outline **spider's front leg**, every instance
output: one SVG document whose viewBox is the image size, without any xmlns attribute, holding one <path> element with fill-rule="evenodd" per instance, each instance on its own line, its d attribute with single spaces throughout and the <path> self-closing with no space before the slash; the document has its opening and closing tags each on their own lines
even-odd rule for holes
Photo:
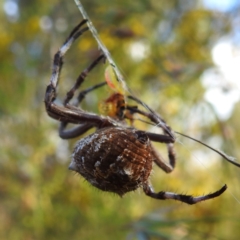
<svg viewBox="0 0 240 240">
<path fill-rule="evenodd" d="M 83 20 L 82 22 L 75 27 L 59 50 L 54 56 L 52 74 L 50 81 L 50 83 L 47 87 L 45 95 L 45 103 L 46 109 L 50 116 L 53 117 L 55 116 L 51 116 L 55 114 L 51 113 L 51 105 L 54 101 L 56 98 L 56 90 L 59 80 L 59 78 L 61 71 L 63 63 L 63 57 L 71 46 L 74 41 L 82 34 L 86 31 L 88 30 L 88 26 L 82 29 L 80 28 L 85 24 L 87 20 Z"/>
<path fill-rule="evenodd" d="M 94 124 L 88 123 L 90 122 L 80 124 L 80 125 L 71 129 L 66 130 L 68 123 L 69 122 L 65 121 L 60 123 L 59 132 L 59 136 L 64 139 L 67 139 L 76 137 L 81 135 L 93 127 L 94 127 Z M 75 93 L 75 92 L 81 85 L 87 76 L 90 71 L 103 59 L 106 57 L 102 54 L 93 62 L 80 74 L 72 88 L 67 92 L 64 102 L 63 101 L 64 106 L 67 106 L 69 102 L 73 97 Z M 105 85 L 107 83 L 103 82 L 84 90 L 79 93 L 73 104 L 76 108 L 78 106 L 88 93 L 96 89 Z"/>
<path fill-rule="evenodd" d="M 190 195 L 176 194 L 177 193 L 167 192 L 161 191 L 157 193 L 155 193 L 149 183 L 147 183 L 143 185 L 143 189 L 146 195 L 156 199 L 162 200 L 171 199 L 183 202 L 191 205 L 196 203 L 214 198 L 220 196 L 227 188 L 227 186 L 225 184 L 222 188 L 215 192 L 209 194 L 196 197 L 194 197 Z"/>
<path fill-rule="evenodd" d="M 59 50 L 54 56 L 52 74 L 50 81 L 50 83 L 47 87 L 46 93 L 45 96 L 45 103 L 47 108 L 55 99 L 56 97 L 56 88 L 58 84 L 59 78 L 63 63 L 63 58 L 66 53 L 69 49 L 74 41 L 81 35 L 86 31 L 88 30 L 88 27 L 82 28 L 81 30 L 81 27 L 85 24 L 87 20 L 83 20 L 74 28 L 62 46 Z"/>
<path fill-rule="evenodd" d="M 90 128 L 94 126 L 97 127 L 105 125 L 107 126 L 112 125 L 106 118 L 102 118 L 94 114 L 89 114 L 75 107 L 68 104 L 69 101 L 72 97 L 75 91 L 80 85 L 86 76 L 89 71 L 104 57 L 103 55 L 99 56 L 98 59 L 93 62 L 79 77 L 76 82 L 74 86 L 74 90 L 71 89 L 64 102 L 64 106 L 59 106 L 54 103 L 57 93 L 56 89 L 59 81 L 59 78 L 63 63 L 63 58 L 66 53 L 71 46 L 74 41 L 81 35 L 88 30 L 88 27 L 81 28 L 86 22 L 88 20 L 84 20 L 75 27 L 59 50 L 54 56 L 52 74 L 49 85 L 47 86 L 45 96 L 45 104 L 46 110 L 49 116 L 64 123 L 61 128 L 65 128 L 66 124 L 69 123 L 77 124 L 86 123 L 82 129 L 77 128 L 79 132 L 83 132 Z"/>
<path fill-rule="evenodd" d="M 93 127 L 94 127 L 94 125 L 88 122 L 80 124 L 79 126 L 70 129 L 66 129 L 68 122 L 62 122 L 60 123 L 59 132 L 59 136 L 63 139 L 68 139 L 77 137 L 81 135 Z M 79 93 L 77 98 L 75 99 L 74 106 L 78 106 L 88 93 L 96 89 L 105 85 L 106 83 L 107 82 L 103 82 L 101 83 L 84 90 Z M 80 76 L 82 75 L 81 73 Z M 67 100 L 67 97 L 66 98 Z"/>
</svg>

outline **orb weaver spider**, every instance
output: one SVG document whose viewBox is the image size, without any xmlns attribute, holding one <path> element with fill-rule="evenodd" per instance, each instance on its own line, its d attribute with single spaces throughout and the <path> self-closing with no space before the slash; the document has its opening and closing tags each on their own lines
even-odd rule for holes
<svg viewBox="0 0 240 240">
<path fill-rule="evenodd" d="M 226 184 L 219 190 L 209 194 L 195 197 L 194 196 L 161 191 L 156 193 L 150 184 L 149 179 L 153 163 L 160 167 L 164 172 L 169 173 L 174 169 L 176 160 L 174 149 L 175 136 L 173 131 L 160 116 L 148 107 L 149 112 L 141 110 L 136 106 L 127 105 L 125 98 L 130 99 L 134 101 L 138 104 L 146 106 L 142 101 L 131 95 L 125 96 L 120 92 L 115 92 L 103 103 L 102 107 L 108 116 L 103 116 L 88 112 L 83 110 L 79 105 L 84 98 L 86 94 L 106 84 L 106 82 L 98 84 L 80 92 L 73 103 L 70 103 L 75 93 L 81 86 L 90 71 L 106 58 L 101 55 L 80 74 L 72 88 L 67 93 L 62 106 L 56 104 L 55 100 L 57 96 L 57 88 L 63 63 L 63 58 L 75 40 L 87 31 L 89 27 L 83 27 L 88 20 L 82 20 L 72 31 L 62 46 L 54 56 L 52 74 L 49 85 L 47 86 L 45 96 L 45 105 L 47 113 L 50 117 L 60 121 L 59 136 L 64 139 L 68 139 L 78 137 L 85 133 L 92 128 L 96 128 L 95 132 L 79 140 L 74 148 L 69 169 L 78 173 L 84 177 L 87 181 L 100 190 L 112 192 L 122 196 L 126 193 L 141 187 L 146 195 L 153 198 L 162 200 L 169 199 L 174 199 L 189 204 L 194 204 L 199 202 L 217 197 L 223 193 L 227 188 Z M 163 134 L 158 134 L 136 129 L 133 125 L 134 114 L 146 117 L 148 121 L 162 128 Z M 168 152 L 168 164 L 154 148 L 151 141 L 166 144 Z M 65 128 L 69 123 L 78 125 L 70 129 Z M 131 124 L 126 124 L 128 119 Z"/>
</svg>

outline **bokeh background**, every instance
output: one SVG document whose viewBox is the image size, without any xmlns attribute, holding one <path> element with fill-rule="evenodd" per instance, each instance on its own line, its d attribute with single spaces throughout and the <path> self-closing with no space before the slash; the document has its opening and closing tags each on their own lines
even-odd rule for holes
<svg viewBox="0 0 240 240">
<path fill-rule="evenodd" d="M 64 41 L 69 32 L 83 18 L 73 1 L 54 0 L 50 1 L 0 0 L 0 9 L 0 134 L 0 239 L 22 239 L 26 240 L 51 239 L 224 239 L 240 239 L 240 169 L 226 162 L 215 153 L 197 143 L 179 136 L 176 145 L 178 160 L 176 168 L 171 174 L 165 174 L 162 170 L 155 167 L 152 176 L 152 182 L 156 191 L 163 190 L 198 195 L 215 191 L 227 182 L 229 188 L 221 197 L 192 206 L 174 201 L 159 201 L 146 197 L 141 190 L 128 194 L 122 198 L 110 193 L 101 192 L 91 186 L 79 176 L 68 170 L 72 148 L 77 140 L 66 141 L 58 138 L 58 122 L 49 118 L 45 111 L 43 102 L 45 90 L 51 75 L 51 64 L 54 54 Z M 82 3 L 123 74 L 128 85 L 136 95 L 161 114 L 173 129 L 199 139 L 212 146 L 240 159 L 239 145 L 240 141 L 239 121 L 240 109 L 240 34 L 239 1 L 181 0 L 156 1 L 146 0 L 136 1 L 82 0 Z M 96 42 L 90 33 L 86 33 L 67 54 L 59 88 L 59 101 L 64 98 L 64 93 L 69 89 L 80 72 L 99 54 Z M 94 92 L 86 97 L 82 107 L 91 111 L 98 112 L 98 104 L 110 91 L 105 87 Z M 95 84 L 104 80 L 105 65 L 99 65 L 89 76 L 84 84 L 84 88 Z M 165 149 L 158 143 L 157 148 L 164 154 Z M 142 124 L 138 125 L 145 130 L 150 128 Z"/>
</svg>

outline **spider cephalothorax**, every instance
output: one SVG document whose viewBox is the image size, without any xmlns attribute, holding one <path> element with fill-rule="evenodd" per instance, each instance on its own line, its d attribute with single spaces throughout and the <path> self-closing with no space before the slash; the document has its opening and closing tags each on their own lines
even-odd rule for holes
<svg viewBox="0 0 240 240">
<path fill-rule="evenodd" d="M 184 195 L 168 192 L 162 192 L 155 193 L 150 184 L 149 177 L 154 163 L 167 173 L 171 172 L 174 168 L 176 159 L 173 145 L 175 141 L 175 137 L 173 131 L 160 116 L 148 107 L 146 111 L 142 111 L 136 106 L 131 106 L 126 103 L 125 98 L 130 99 L 136 103 L 146 107 L 147 105 L 142 102 L 134 96 L 126 96 L 120 91 L 111 95 L 108 99 L 104 101 L 100 107 L 108 116 L 102 116 L 84 111 L 78 106 L 86 94 L 104 85 L 106 83 L 101 83 L 80 92 L 76 98 L 74 103 L 69 103 L 76 91 L 84 81 L 88 73 L 100 62 L 105 58 L 104 55 L 100 55 L 95 61 L 80 74 L 72 88 L 68 91 L 62 107 L 58 105 L 54 102 L 56 98 L 56 91 L 63 62 L 63 57 L 74 41 L 85 32 L 89 29 L 87 27 L 81 28 L 87 22 L 84 19 L 80 24 L 75 27 L 63 45 L 54 56 L 52 76 L 49 84 L 46 89 L 45 100 L 46 110 L 49 116 L 61 122 L 59 130 L 59 134 L 61 138 L 66 139 L 78 137 L 92 128 L 96 128 L 96 131 L 90 135 L 79 140 L 73 152 L 69 169 L 78 172 L 89 182 L 94 186 L 104 191 L 114 192 L 121 196 L 140 187 L 142 188 L 146 195 L 156 199 L 173 199 L 192 204 L 216 197 L 222 194 L 226 189 L 226 184 L 219 190 L 213 193 L 197 197 L 193 197 L 190 195 Z M 133 127 L 133 115 L 136 114 L 146 117 L 150 122 L 163 129 L 163 134 L 157 134 L 145 131 L 139 130 Z M 167 144 L 169 163 L 166 163 L 160 154 L 159 155 L 152 145 L 151 141 Z M 66 129 L 68 123 L 76 124 L 77 126 L 71 129 Z M 111 85 L 108 77 L 107 79 L 108 85 Z M 126 122 L 130 122 L 129 126 Z"/>
<path fill-rule="evenodd" d="M 124 119 L 124 112 L 126 108 L 126 105 L 125 100 L 123 95 L 119 93 L 115 93 L 109 96 L 106 100 L 102 101 L 99 105 L 100 112 L 105 115 L 113 118 L 120 119 Z"/>
</svg>

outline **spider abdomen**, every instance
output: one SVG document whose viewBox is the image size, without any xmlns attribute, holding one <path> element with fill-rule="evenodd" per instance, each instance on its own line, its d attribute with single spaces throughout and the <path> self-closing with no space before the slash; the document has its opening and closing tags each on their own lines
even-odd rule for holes
<svg viewBox="0 0 240 240">
<path fill-rule="evenodd" d="M 152 167 L 153 158 L 151 152 L 151 145 L 149 140 L 145 133 L 132 128 L 114 127 L 110 127 L 108 128 L 101 129 L 90 135 L 82 139 L 77 143 L 72 156 L 72 161 L 69 167 L 69 169 L 73 170 L 79 173 L 89 182 L 94 186 L 104 191 L 114 192 L 122 196 L 125 193 L 136 189 L 148 180 Z"/>
</svg>

